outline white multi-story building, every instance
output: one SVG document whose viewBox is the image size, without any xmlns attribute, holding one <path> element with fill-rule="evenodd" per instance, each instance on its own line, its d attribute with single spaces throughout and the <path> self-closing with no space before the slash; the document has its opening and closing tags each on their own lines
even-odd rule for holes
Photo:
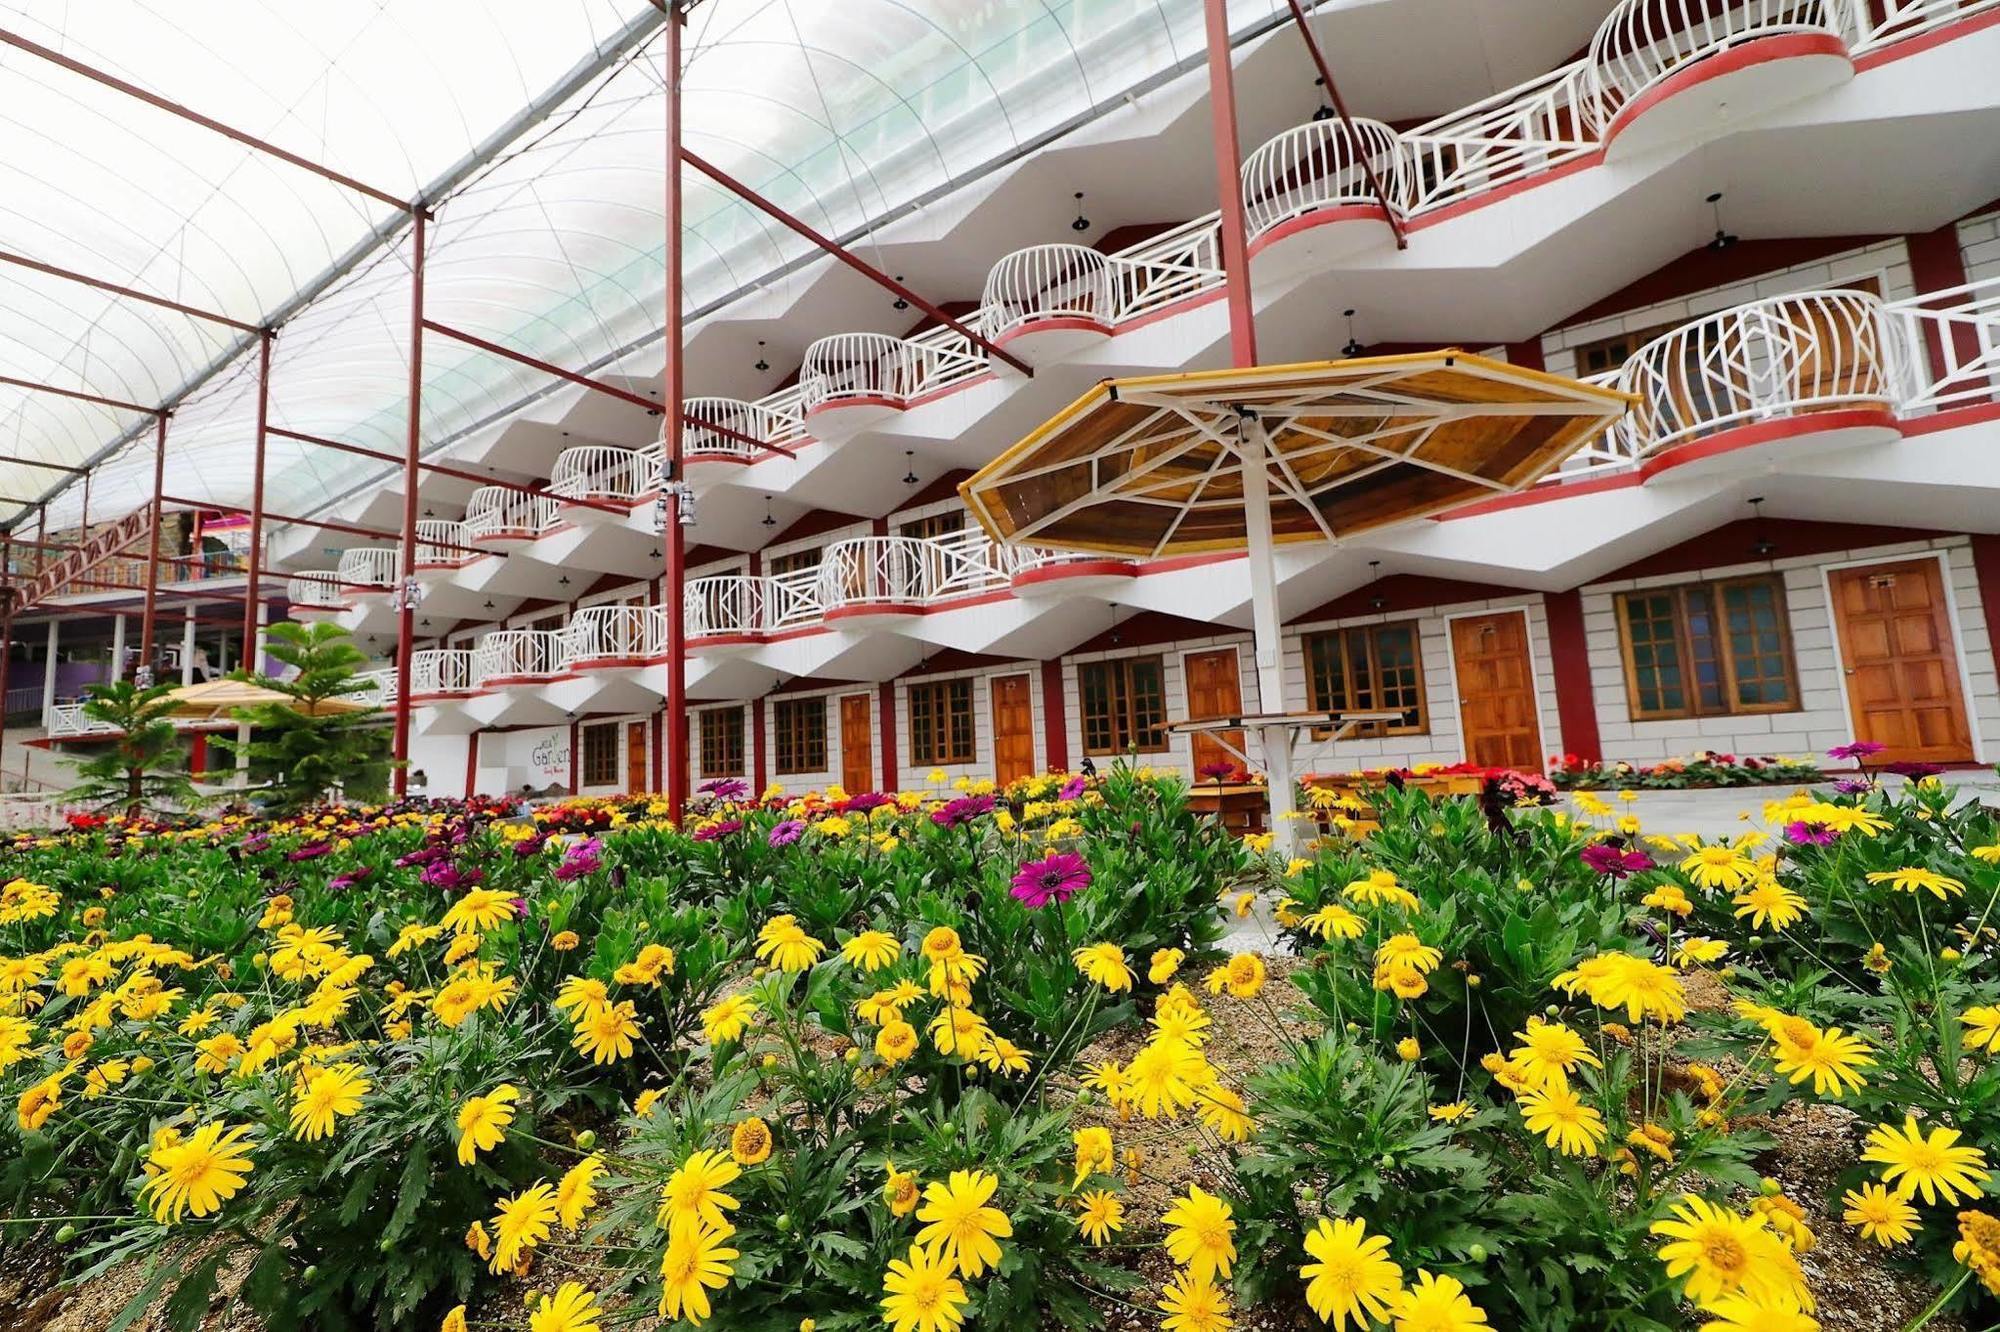
<svg viewBox="0 0 2000 1332">
<path fill-rule="evenodd" d="M 1315 708 L 1401 710 L 1322 762 L 1342 767 L 1466 761 L 1539 770 L 1552 754 L 1651 762 L 1701 749 L 1791 755 L 1872 738 L 1894 759 L 1952 764 L 2000 760 L 2000 5 L 1990 0 L 1736 0 L 1718 5 L 1562 0 L 1523 22 L 1483 3 L 1320 5 L 1314 20 L 1356 120 L 1325 115 L 1297 32 L 1273 21 L 1246 30 L 1235 51 L 1250 279 L 1264 363 L 1452 346 L 1624 388 L 1638 400 L 1627 418 L 1532 491 L 1279 557 L 1286 698 L 1256 698 L 1248 584 L 1234 555 L 1115 560 L 996 546 L 969 520 L 956 486 L 1098 378 L 1224 365 L 1229 334 L 1200 54 L 1152 49 L 1128 87 L 994 169 L 851 242 L 1034 369 L 1029 377 L 824 260 L 757 277 L 690 327 L 688 477 L 696 493 L 686 597 L 692 779 L 858 790 L 922 785 L 932 771 L 1005 779 L 1127 752 L 1192 771 L 1217 760 L 1211 742 L 1168 734 L 1169 720 Z M 565 384 L 444 441 L 434 458 L 562 499 L 431 475 L 423 491 L 412 761 L 431 793 L 656 790 L 663 777 L 659 417 Z M 271 543 L 297 615 L 333 616 L 385 654 L 395 635 L 396 552 L 287 528 Z M 321 514 L 355 525 L 395 526 L 404 498 L 393 478 L 351 492 Z M 638 339 L 599 379 L 657 384 L 660 350 Z"/>
</svg>

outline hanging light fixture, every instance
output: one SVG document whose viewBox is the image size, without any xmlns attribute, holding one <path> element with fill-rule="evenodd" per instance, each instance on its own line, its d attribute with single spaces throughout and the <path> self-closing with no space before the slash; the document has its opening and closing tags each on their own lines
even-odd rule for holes
<svg viewBox="0 0 2000 1332">
<path fill-rule="evenodd" d="M 1765 529 L 1761 508 L 1765 496 L 1751 497 L 1748 502 L 1753 509 L 1753 540 L 1750 553 L 1760 558 L 1767 558 L 1775 554 L 1778 548 L 1776 543 L 1770 539 Z"/>
<path fill-rule="evenodd" d="M 907 310 L 911 303 L 899 293 L 892 303 L 892 308 L 899 311 Z M 903 275 L 897 274 L 893 278 L 898 284 L 903 281 Z"/>
<path fill-rule="evenodd" d="M 1093 225 L 1085 215 L 1083 208 L 1084 192 L 1078 190 L 1074 195 L 1077 205 L 1077 216 L 1071 224 L 1072 230 L 1079 233 L 1087 232 Z"/>
<path fill-rule="evenodd" d="M 559 586 L 569 586 L 571 581 L 568 576 L 565 574 L 559 578 Z"/>
<path fill-rule="evenodd" d="M 495 610 L 495 604 L 490 598 L 483 603 L 483 609 L 490 611 Z"/>
<path fill-rule="evenodd" d="M 906 449 L 906 458 L 908 462 L 908 469 L 902 480 L 905 485 L 916 485 L 920 480 L 914 470 L 914 449 Z"/>
<path fill-rule="evenodd" d="M 1720 220 L 1719 202 L 1723 196 L 1721 190 L 1708 195 L 1706 201 L 1710 204 L 1715 224 L 1715 230 L 1707 248 L 1716 251 L 1726 250 L 1738 242 L 1739 237 L 1726 231 Z"/>
<path fill-rule="evenodd" d="M 759 340 L 757 344 L 760 350 L 758 359 L 753 367 L 760 372 L 766 372 L 771 368 L 763 350 L 766 346 L 766 340 Z"/>
<path fill-rule="evenodd" d="M 1354 318 L 1357 312 L 1355 308 L 1348 308 L 1342 313 L 1346 321 L 1347 339 L 1341 350 L 1344 356 L 1348 358 L 1360 357 L 1366 350 L 1365 345 L 1359 342 L 1354 333 Z"/>
<path fill-rule="evenodd" d="M 771 496 L 767 494 L 766 499 L 766 513 L 761 521 L 760 525 L 769 528 L 777 526 L 777 521 L 772 513 L 772 503 Z"/>
<path fill-rule="evenodd" d="M 1336 114 L 1334 109 L 1322 95 L 1319 104 L 1311 116 L 1312 122 L 1322 122 L 1334 118 Z M 1324 78 L 1316 77 L 1313 82 L 1316 88 L 1324 89 L 1325 83 Z"/>
<path fill-rule="evenodd" d="M 1379 559 L 1369 560 L 1370 578 L 1371 585 L 1379 582 L 1380 576 L 1379 571 L 1381 563 Z M 1387 599 L 1378 591 L 1371 599 L 1371 608 L 1377 611 L 1384 609 Z"/>
</svg>

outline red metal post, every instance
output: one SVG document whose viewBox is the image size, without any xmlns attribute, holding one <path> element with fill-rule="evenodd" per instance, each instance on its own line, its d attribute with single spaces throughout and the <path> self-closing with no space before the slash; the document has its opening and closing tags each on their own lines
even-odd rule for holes
<svg viewBox="0 0 2000 1332">
<path fill-rule="evenodd" d="M 398 686 L 394 706 L 394 792 L 399 799 L 407 794 L 410 726 L 409 688 L 413 655 L 415 567 L 418 490 L 420 482 L 422 353 L 424 333 L 424 269 L 427 228 L 427 213 L 420 202 L 412 211 L 411 310 L 407 428 L 403 481 L 405 494 L 396 603 L 398 607 L 397 675 Z"/>
<path fill-rule="evenodd" d="M 148 541 L 148 553 L 139 666 L 150 673 L 153 663 L 153 648 L 160 559 L 159 554 L 163 509 L 164 464 L 167 441 L 168 415 L 163 411 L 156 416 L 156 450 Z"/>
<path fill-rule="evenodd" d="M 1026 376 L 1033 377 L 1032 367 L 990 341 L 956 318 L 866 262 L 838 243 L 787 212 L 695 153 L 682 149 L 679 158 L 743 200 L 809 241 L 828 255 L 865 276 L 959 334 L 997 360 L 1004 362 Z"/>
<path fill-rule="evenodd" d="M 666 136 L 665 175 L 665 289 L 662 481 L 677 486 L 684 484 L 684 351 L 682 127 L 682 31 L 684 16 L 681 0 L 668 0 L 665 42 L 664 79 Z M 677 493 L 662 488 L 665 531 L 661 534 L 664 562 L 667 685 L 664 700 L 665 780 L 670 820 L 680 823 L 689 794 L 689 722 L 686 705 L 685 536 Z M 580 760 L 572 748 L 572 775 Z"/>
<path fill-rule="evenodd" d="M 559 495 L 543 487 L 514 482 L 464 469 L 431 462 L 420 462 L 419 467 L 424 471 L 470 482 L 476 485 L 497 487 L 536 497 L 554 499 L 564 503 L 620 514 L 627 513 L 627 507 L 607 502 Z M 270 435 L 354 455 L 400 464 L 403 460 L 402 455 L 273 426 L 267 431 Z"/>
<path fill-rule="evenodd" d="M 7 251 L 0 251 L 0 262 L 26 268 L 53 277 L 87 286 L 111 294 L 145 303 L 177 313 L 230 327 L 245 332 L 260 332 L 259 326 L 229 316 L 148 293 L 139 289 L 113 283 Z"/>
<path fill-rule="evenodd" d="M 12 564 L 12 535 L 0 531 L 0 744 L 4 743 L 6 716 L 6 701 L 11 653 L 11 637 L 15 607 Z M 48 662 L 45 669 L 54 670 L 54 662 Z"/>
<path fill-rule="evenodd" d="M 1360 151 L 1361 141 L 1299 0 L 1288 0 L 1291 12 L 1335 112 L 1349 136 L 1371 187 L 1383 209 L 1398 249 L 1407 249 L 1408 240 L 1401 220 L 1382 182 L 1372 159 Z"/>
<path fill-rule="evenodd" d="M 260 335 L 256 421 L 253 455 L 253 479 L 243 625 L 246 642 L 254 640 L 258 607 L 261 601 L 260 583 L 262 571 L 269 392 L 273 334 L 267 330 Z"/>
<path fill-rule="evenodd" d="M 1257 364 L 1254 310 L 1251 296 L 1239 157 L 1240 149 L 1233 86 L 1233 56 L 1228 25 L 1227 0 L 1205 0 L 1207 51 L 1213 146 L 1216 174 L 1227 309 L 1229 314 L 1232 367 L 1249 367 Z"/>
<path fill-rule="evenodd" d="M 88 469 L 50 461 L 0 454 L 0 463 L 54 470 L 77 476 L 87 475 Z M 45 386 L 29 385 L 13 380 L 0 380 L 5 383 L 67 394 L 65 390 L 53 390 Z M 135 404 L 113 404 L 133 410 L 151 412 L 152 408 L 142 408 Z M 110 400 L 96 400 L 106 402 Z"/>
</svg>

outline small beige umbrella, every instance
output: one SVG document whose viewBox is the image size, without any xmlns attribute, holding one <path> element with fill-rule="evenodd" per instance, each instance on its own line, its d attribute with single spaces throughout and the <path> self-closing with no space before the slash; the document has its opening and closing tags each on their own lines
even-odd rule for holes
<svg viewBox="0 0 2000 1332">
<path fill-rule="evenodd" d="M 224 679 L 179 688 L 167 697 L 175 706 L 175 715 L 190 718 L 217 719 L 236 709 L 275 704 L 313 717 L 366 711 L 368 705 L 346 697 L 329 698 L 310 705 L 288 694 L 243 680 Z"/>
<path fill-rule="evenodd" d="M 966 505 L 996 542 L 1147 558 L 1187 552 L 1245 551 L 1262 715 L 1235 720 L 1259 738 L 1269 785 L 1273 829 L 1289 844 L 1294 737 L 1299 728 L 1329 726 L 1326 715 L 1282 714 L 1281 631 L 1274 564 L 1274 545 L 1335 540 L 1527 489 L 1623 415 L 1632 400 L 1627 394 L 1453 350 L 1430 353 L 1103 380 L 959 487 Z"/>
</svg>

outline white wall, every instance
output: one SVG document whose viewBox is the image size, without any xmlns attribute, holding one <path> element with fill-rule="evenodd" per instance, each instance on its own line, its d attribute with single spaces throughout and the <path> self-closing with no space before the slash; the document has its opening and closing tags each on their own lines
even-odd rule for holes
<svg viewBox="0 0 2000 1332">
<path fill-rule="evenodd" d="M 1843 564 L 1881 562 L 1934 554 L 1943 555 L 1977 758 L 1986 758 L 2000 730 L 2000 690 L 1968 538 L 1956 536 L 1587 585 L 1581 592 L 1598 723 L 1606 758 L 1651 762 L 1704 749 L 1763 755 L 1815 754 L 1852 739 L 1854 731 L 1838 666 L 1826 570 Z M 1631 716 L 1614 601 L 1614 593 L 1769 571 L 1783 574 L 1801 706 L 1791 712 L 1637 722 Z"/>
<path fill-rule="evenodd" d="M 769 781 L 789 794 L 799 794 L 824 788 L 839 781 L 842 746 L 842 732 L 839 699 L 844 696 L 864 693 L 869 697 L 871 722 L 870 757 L 871 772 L 879 768 L 880 737 L 876 685 L 858 685 L 771 696 L 760 701 L 766 716 Z M 776 703 L 781 699 L 818 698 L 825 700 L 826 718 L 826 769 L 804 773 L 781 773 L 777 771 L 776 729 L 772 720 Z"/>
<path fill-rule="evenodd" d="M 912 760 L 912 732 L 910 724 L 909 691 L 910 685 L 967 678 L 973 681 L 972 701 L 975 729 L 975 758 L 973 763 L 941 766 L 949 778 L 992 779 L 997 776 L 993 738 L 992 682 L 997 678 L 1023 674 L 1028 675 L 1034 772 L 1046 771 L 1048 760 L 1045 743 L 1044 712 L 1038 663 L 1027 662 L 1005 667 L 988 667 L 926 675 L 896 682 L 895 695 L 898 771 L 894 785 L 898 789 L 923 790 L 937 765 L 917 764 Z"/>
<path fill-rule="evenodd" d="M 1958 235 L 1967 282 L 1976 282 L 2000 277 L 2000 213 L 1990 213 L 1958 224 Z"/>
</svg>

